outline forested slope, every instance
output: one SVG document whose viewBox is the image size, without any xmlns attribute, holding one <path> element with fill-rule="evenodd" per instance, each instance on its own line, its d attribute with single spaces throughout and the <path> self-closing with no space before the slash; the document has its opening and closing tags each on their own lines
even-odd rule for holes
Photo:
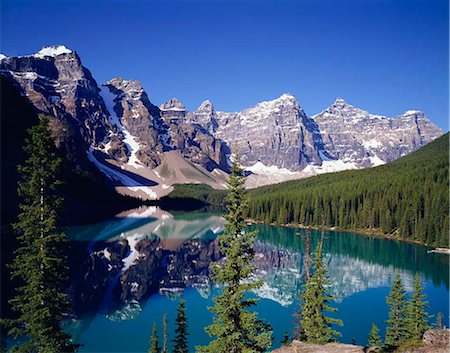
<svg viewBox="0 0 450 353">
<path fill-rule="evenodd" d="M 415 240 L 431 245 L 448 246 L 449 202 L 448 171 L 449 133 L 418 150 L 387 165 L 369 169 L 347 171 L 316 176 L 306 179 L 296 180 L 249 190 L 250 199 L 248 217 L 268 223 L 296 223 L 305 226 L 321 226 L 323 214 L 325 226 L 351 230 L 375 230 L 388 234 L 393 234 L 401 239 Z M 222 190 L 214 190 L 207 186 L 199 185 L 177 185 L 172 193 L 163 200 L 178 203 L 223 205 L 226 192 Z"/>
<path fill-rule="evenodd" d="M 255 189 L 250 191 L 249 217 L 269 223 L 297 223 L 306 226 L 319 226 L 323 215 L 326 227 L 336 226 L 342 229 L 378 229 L 384 233 L 392 233 L 403 239 L 415 240 L 431 245 L 441 245 L 448 246 L 449 204 L 448 169 L 449 161 L 449 133 L 418 150 L 388 165 L 384 165 L 376 168 L 320 175 L 306 179 L 287 182 Z"/>
</svg>

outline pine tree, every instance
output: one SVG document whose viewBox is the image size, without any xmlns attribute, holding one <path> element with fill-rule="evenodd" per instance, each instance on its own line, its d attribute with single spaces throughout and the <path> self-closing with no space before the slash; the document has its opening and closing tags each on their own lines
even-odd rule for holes
<svg viewBox="0 0 450 353">
<path fill-rule="evenodd" d="M 431 327 L 428 323 L 429 316 L 427 312 L 428 302 L 425 301 L 426 295 L 423 294 L 423 288 L 421 285 L 420 280 L 418 272 L 415 277 L 413 294 L 410 301 L 408 302 L 407 323 L 407 331 L 409 338 L 417 340 L 421 340 L 425 331 Z"/>
<path fill-rule="evenodd" d="M 310 343 L 323 344 L 335 341 L 334 336 L 340 336 L 340 333 L 332 328 L 332 324 L 343 325 L 342 321 L 340 320 L 325 316 L 325 312 L 335 312 L 337 309 L 330 307 L 329 302 L 335 298 L 326 291 L 330 284 L 328 276 L 328 271 L 322 257 L 322 247 L 320 243 L 316 249 L 316 255 L 313 262 L 313 274 L 307 279 L 301 294 L 301 306 L 300 330 L 303 336 L 298 338 Z"/>
<path fill-rule="evenodd" d="M 389 319 L 386 321 L 388 325 L 386 329 L 385 345 L 389 347 L 398 347 L 401 343 L 405 342 L 408 337 L 407 330 L 407 307 L 405 291 L 398 271 L 391 287 L 390 295 L 386 299 L 386 301 L 389 306 Z"/>
<path fill-rule="evenodd" d="M 163 346 L 162 353 L 168 353 L 168 349 L 167 345 L 168 341 L 167 326 L 167 314 L 164 314 L 163 317 Z"/>
<path fill-rule="evenodd" d="M 157 332 L 157 326 L 155 322 L 153 325 L 152 335 L 150 341 L 151 345 L 149 351 L 148 349 L 148 353 L 161 353 L 161 348 L 159 345 L 159 338 Z"/>
<path fill-rule="evenodd" d="M 227 210 L 225 229 L 224 234 L 219 237 L 220 250 L 226 256 L 223 260 L 213 265 L 212 270 L 214 279 L 217 284 L 223 287 L 220 294 L 214 298 L 215 306 L 209 309 L 214 313 L 213 324 L 205 329 L 210 336 L 217 337 L 207 346 L 198 347 L 198 351 L 204 353 L 237 353 L 244 352 L 249 353 L 266 352 L 272 343 L 272 333 L 268 325 L 259 320 L 256 312 L 247 310 L 256 304 L 257 298 L 246 298 L 246 293 L 261 286 L 263 281 L 253 281 L 251 277 L 254 271 L 251 261 L 254 255 L 253 245 L 256 236 L 256 232 L 245 232 L 244 212 L 247 206 L 247 198 L 244 188 L 245 178 L 242 173 L 243 171 L 238 162 L 237 155 L 233 162 L 231 173 L 228 183 Z"/>
<path fill-rule="evenodd" d="M 435 326 L 436 329 L 441 329 L 443 328 L 442 317 L 442 312 L 438 312 L 437 314 Z"/>
<path fill-rule="evenodd" d="M 173 341 L 174 345 L 173 353 L 188 353 L 188 347 L 187 338 L 188 334 L 187 325 L 187 318 L 184 299 L 180 299 L 179 306 L 177 310 L 176 325 L 175 331 L 176 337 Z"/>
<path fill-rule="evenodd" d="M 305 244 L 304 257 L 303 266 L 303 270 L 305 273 L 306 279 L 310 277 L 311 267 L 311 236 L 310 231 L 306 230 Z"/>
<path fill-rule="evenodd" d="M 20 245 L 15 254 L 15 258 L 11 266 L 12 276 L 20 278 L 23 284 L 17 288 L 17 294 L 10 302 L 13 310 L 19 314 L 16 319 L 6 321 L 11 336 L 25 339 L 13 348 L 11 352 L 29 352 L 48 353 L 75 352 L 79 346 L 72 343 L 70 336 L 61 329 L 61 323 L 69 309 L 69 302 L 64 288 L 68 277 L 67 259 L 64 252 L 68 242 L 58 223 L 58 212 L 63 199 L 58 193 L 58 187 L 61 183 L 58 176 L 62 160 L 58 156 L 54 142 L 48 127 L 49 118 L 41 117 L 40 123 L 29 130 L 24 149 L 28 156 L 24 164 L 18 167 L 21 178 L 18 191 L 22 200 L 18 221 L 14 226 Z"/>
<path fill-rule="evenodd" d="M 372 326 L 368 339 L 368 343 L 370 347 L 371 346 L 381 347 L 382 343 L 381 338 L 379 335 L 379 330 L 375 323 L 373 323 Z"/>
</svg>

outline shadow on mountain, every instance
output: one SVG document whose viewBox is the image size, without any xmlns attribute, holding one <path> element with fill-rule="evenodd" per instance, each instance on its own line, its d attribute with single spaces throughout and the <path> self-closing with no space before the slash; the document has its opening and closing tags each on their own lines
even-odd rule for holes
<svg viewBox="0 0 450 353">
<path fill-rule="evenodd" d="M 109 156 L 104 153 L 99 151 L 95 151 L 94 154 L 95 159 L 100 163 L 104 165 L 108 168 L 129 178 L 139 184 L 139 186 L 145 186 L 150 187 L 159 185 L 158 183 L 142 176 L 107 162 L 106 160 Z M 115 179 L 110 182 L 115 186 L 133 187 L 137 185 L 131 183 L 127 183 Z"/>
</svg>

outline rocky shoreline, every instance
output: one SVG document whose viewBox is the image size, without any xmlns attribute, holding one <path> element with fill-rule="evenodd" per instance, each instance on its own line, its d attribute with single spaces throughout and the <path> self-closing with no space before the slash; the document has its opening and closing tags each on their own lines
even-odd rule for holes
<svg viewBox="0 0 450 353">
<path fill-rule="evenodd" d="M 428 251 L 428 253 L 438 253 L 450 255 L 450 250 L 449 248 L 445 248 L 440 247 L 436 248 L 432 250 Z"/>
<path fill-rule="evenodd" d="M 310 344 L 294 340 L 289 345 L 281 347 L 271 352 L 274 353 L 368 353 L 383 352 L 377 348 L 379 347 L 366 347 L 348 344 L 330 343 L 324 345 Z M 394 352 L 399 353 L 447 353 L 449 350 L 449 344 L 450 330 L 443 328 L 445 329 L 431 329 L 425 332 L 422 342 L 418 342 L 404 347 L 400 347 Z"/>
</svg>

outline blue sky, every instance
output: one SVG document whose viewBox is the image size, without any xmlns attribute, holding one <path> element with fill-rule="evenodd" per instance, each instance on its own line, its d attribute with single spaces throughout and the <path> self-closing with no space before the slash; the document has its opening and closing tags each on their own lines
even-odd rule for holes
<svg viewBox="0 0 450 353">
<path fill-rule="evenodd" d="M 448 130 L 449 65 L 448 0 L 349 0 L 207 1 L 67 0 L 1 0 L 1 52 L 9 56 L 33 53 L 46 45 L 63 44 L 78 52 L 85 66 L 89 68 L 100 84 L 116 76 L 141 80 L 152 102 L 158 105 L 174 96 L 178 98 L 192 111 L 205 99 L 210 99 L 218 110 L 236 111 L 279 96 L 285 92 L 293 92 L 308 115 L 318 113 L 340 96 L 350 103 L 373 113 L 393 116 L 410 109 L 419 109 L 442 128 Z"/>
</svg>

